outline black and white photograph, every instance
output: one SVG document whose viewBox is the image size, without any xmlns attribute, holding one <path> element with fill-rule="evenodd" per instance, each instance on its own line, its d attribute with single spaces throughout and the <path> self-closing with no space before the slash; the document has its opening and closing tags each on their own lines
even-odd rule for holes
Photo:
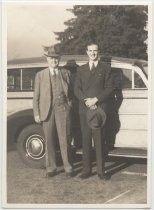
<svg viewBox="0 0 154 210">
<path fill-rule="evenodd" d="M 120 1 L 115 4 L 113 0 L 107 2 L 103 1 L 29 1 L 5 2 L 2 6 L 3 21 L 2 34 L 4 59 L 3 64 L 3 105 L 4 109 L 3 142 L 3 161 L 2 206 L 8 208 L 96 208 L 123 208 L 137 208 L 144 209 L 151 208 L 151 179 L 152 157 L 151 150 L 152 146 L 151 139 L 151 57 L 152 5 L 150 1 Z"/>
</svg>

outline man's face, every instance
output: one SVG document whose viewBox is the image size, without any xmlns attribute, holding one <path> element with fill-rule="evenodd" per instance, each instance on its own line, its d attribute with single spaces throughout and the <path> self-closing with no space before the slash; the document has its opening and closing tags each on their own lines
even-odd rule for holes
<svg viewBox="0 0 154 210">
<path fill-rule="evenodd" d="M 54 68 L 58 67 L 59 63 L 59 59 L 61 58 L 58 57 L 47 57 L 47 61 L 50 67 Z"/>
<path fill-rule="evenodd" d="M 87 46 L 87 51 L 86 51 L 88 56 L 91 61 L 96 61 L 98 58 L 98 46 L 94 44 L 92 45 Z"/>
</svg>

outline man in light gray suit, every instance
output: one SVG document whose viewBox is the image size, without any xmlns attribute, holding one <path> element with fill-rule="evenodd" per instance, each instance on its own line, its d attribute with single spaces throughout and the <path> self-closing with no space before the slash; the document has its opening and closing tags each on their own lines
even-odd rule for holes
<svg viewBox="0 0 154 210">
<path fill-rule="evenodd" d="M 46 141 L 46 170 L 47 168 L 46 177 L 54 177 L 57 173 L 56 157 L 55 140 L 55 133 L 57 129 L 57 131 L 61 153 L 65 171 L 67 176 L 72 177 L 72 167 L 70 157 L 70 123 L 71 99 L 70 76 L 70 72 L 64 68 L 60 68 L 59 65 L 60 55 L 56 53 L 54 46 L 44 47 L 45 53 L 49 67 L 37 73 L 35 80 L 34 96 L 33 100 L 34 116 L 36 123 L 42 123 L 45 137 Z"/>
</svg>

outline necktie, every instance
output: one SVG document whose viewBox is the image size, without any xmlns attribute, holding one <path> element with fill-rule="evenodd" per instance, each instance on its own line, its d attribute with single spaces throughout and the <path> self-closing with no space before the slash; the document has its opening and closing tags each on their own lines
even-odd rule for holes
<svg viewBox="0 0 154 210">
<path fill-rule="evenodd" d="M 57 77 L 55 76 L 58 74 L 58 70 L 57 69 L 53 69 L 53 76 Z"/>
<path fill-rule="evenodd" d="M 93 62 L 91 68 L 91 72 L 92 74 L 95 70 L 95 66 Z"/>
<path fill-rule="evenodd" d="M 52 74 L 53 81 L 56 81 L 56 73 L 55 69 L 53 69 Z"/>
<path fill-rule="evenodd" d="M 57 70 L 53 69 L 53 75 L 56 76 L 56 71 Z"/>
</svg>

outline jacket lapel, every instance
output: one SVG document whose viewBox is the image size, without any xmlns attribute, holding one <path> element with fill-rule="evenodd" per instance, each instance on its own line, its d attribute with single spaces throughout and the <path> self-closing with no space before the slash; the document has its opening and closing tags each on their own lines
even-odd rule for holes
<svg viewBox="0 0 154 210">
<path fill-rule="evenodd" d="M 44 72 L 44 84 L 45 82 L 44 86 L 45 85 L 47 90 L 49 91 L 51 97 L 51 90 L 52 86 L 51 83 L 50 72 L 49 68 L 46 68 Z"/>
<path fill-rule="evenodd" d="M 85 79 L 87 86 L 89 85 L 89 81 L 91 77 L 90 66 L 89 68 L 89 63 L 87 63 L 84 68 L 86 69 L 83 69 L 84 75 L 85 75 Z"/>
<path fill-rule="evenodd" d="M 61 70 L 60 68 L 59 73 L 61 82 L 65 95 L 68 96 L 68 89 L 69 79 L 67 74 L 65 72 L 65 76 L 64 74 Z"/>
</svg>

